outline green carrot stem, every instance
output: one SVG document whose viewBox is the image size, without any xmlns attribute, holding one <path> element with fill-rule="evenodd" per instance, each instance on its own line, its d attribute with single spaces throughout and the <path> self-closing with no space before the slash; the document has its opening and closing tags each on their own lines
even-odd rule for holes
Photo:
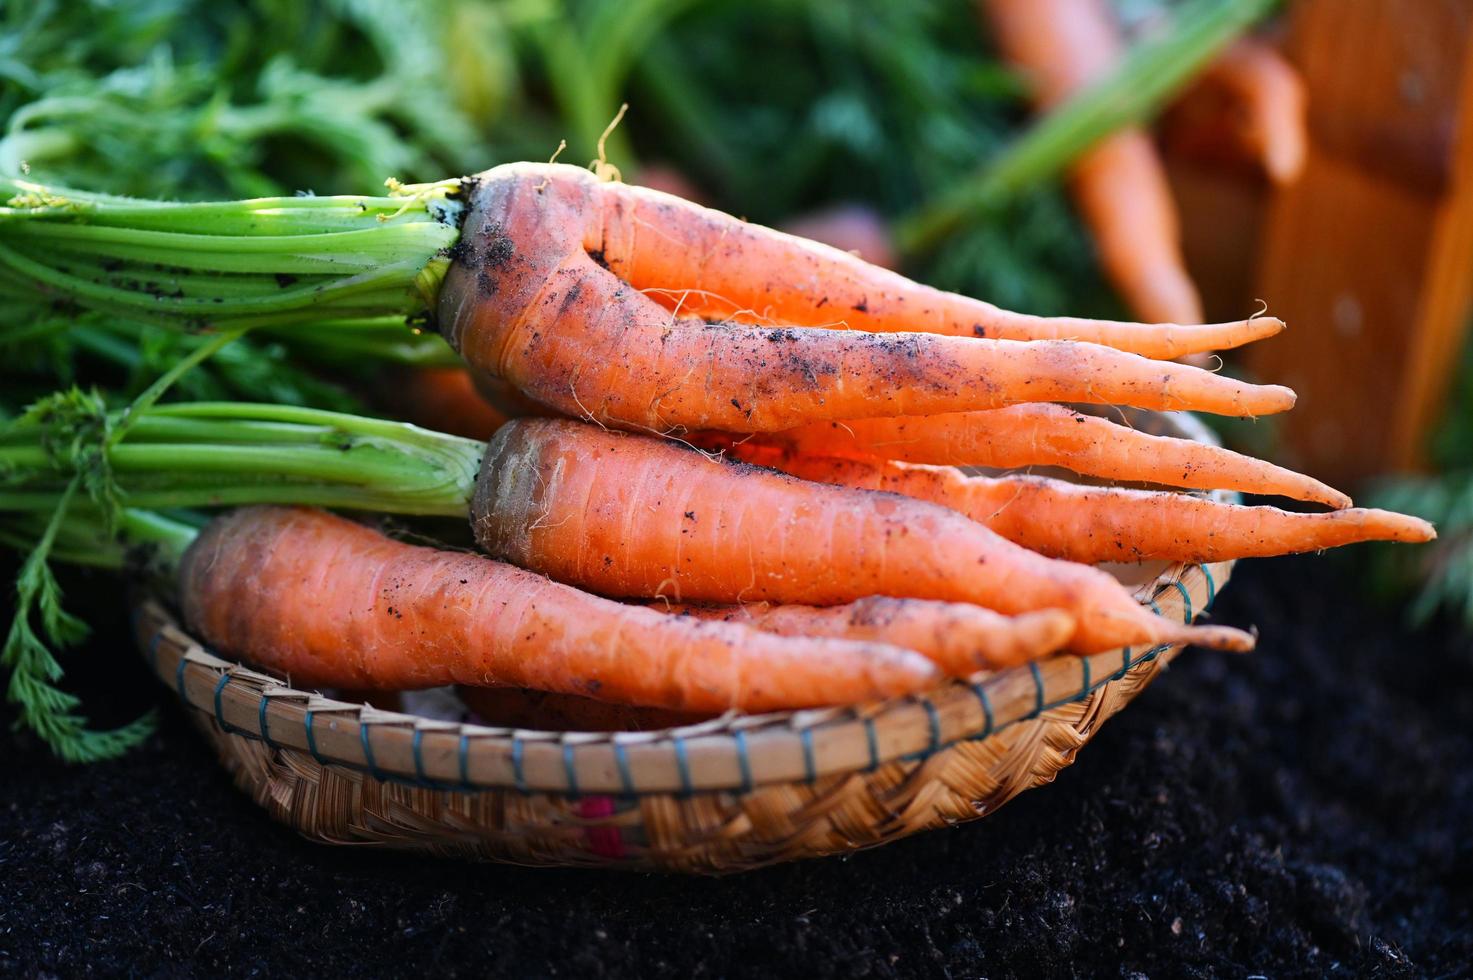
<svg viewBox="0 0 1473 980">
<path fill-rule="evenodd" d="M 929 250 L 969 220 L 998 207 L 1027 188 L 1054 178 L 1081 154 L 1107 135 L 1149 116 L 1225 46 L 1273 7 L 1277 0 L 1192 0 L 1178 8 L 1169 31 L 1136 45 L 1117 66 L 1113 73 L 1049 113 L 974 175 L 898 221 L 895 234 L 902 251 L 912 254 Z"/>
<path fill-rule="evenodd" d="M 136 200 L 48 186 L 20 179 L 0 179 L 0 278 L 9 290 L 57 298 L 138 320 L 223 329 L 367 320 L 387 317 L 416 318 L 430 313 L 460 230 L 459 181 L 399 187 L 392 196 L 274 198 L 198 204 Z"/>
<path fill-rule="evenodd" d="M 113 530 L 109 531 L 101 514 L 96 509 L 73 504 L 60 521 L 49 554 L 51 558 L 70 564 L 121 571 L 128 565 L 130 552 L 147 547 L 158 570 L 167 573 L 177 568 L 179 561 L 198 533 L 199 527 L 155 511 L 132 509 L 122 511 Z M 40 511 L 0 517 L 0 543 L 22 551 L 32 548 L 50 520 L 49 516 Z"/>
<path fill-rule="evenodd" d="M 186 403 L 138 408 L 125 428 L 121 413 L 112 414 L 110 432 L 123 432 L 121 439 L 105 447 L 103 458 L 119 499 L 130 508 L 204 507 L 261 503 L 293 503 L 414 515 L 466 516 L 483 452 L 482 443 L 395 422 L 285 405 L 234 403 Z M 0 489 L 0 512 L 49 510 L 75 474 L 73 460 L 90 458 L 78 453 L 59 461 L 47 438 L 56 426 L 53 420 L 25 417 L 0 432 L 0 471 L 6 478 Z"/>
</svg>

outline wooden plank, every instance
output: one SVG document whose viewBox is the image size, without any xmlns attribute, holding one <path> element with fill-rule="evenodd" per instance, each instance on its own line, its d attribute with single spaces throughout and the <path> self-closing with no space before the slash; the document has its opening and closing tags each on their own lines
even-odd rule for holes
<svg viewBox="0 0 1473 980">
<path fill-rule="evenodd" d="M 1309 93 L 1311 148 L 1303 179 L 1271 197 L 1255 292 L 1291 324 L 1288 333 L 1249 352 L 1249 363 L 1256 375 L 1296 387 L 1302 400 L 1283 426 L 1297 463 L 1320 477 L 1340 482 L 1420 462 L 1427 432 L 1440 413 L 1464 330 L 1473 284 L 1473 153 L 1466 137 L 1473 114 L 1473 3 L 1455 0 L 1304 0 L 1294 7 L 1288 53 L 1304 74 Z"/>
</svg>

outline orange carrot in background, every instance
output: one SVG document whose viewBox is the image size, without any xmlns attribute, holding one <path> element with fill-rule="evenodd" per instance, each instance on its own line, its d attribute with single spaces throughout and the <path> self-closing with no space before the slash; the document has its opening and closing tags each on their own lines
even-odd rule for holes
<svg viewBox="0 0 1473 980">
<path fill-rule="evenodd" d="M 824 638 L 780 637 L 730 623 L 703 622 L 614 603 L 481 556 L 408 545 L 324 511 L 251 506 L 212 521 L 189 549 L 180 568 L 180 592 L 187 622 L 217 650 L 287 675 L 295 684 L 408 689 L 453 683 L 529 687 L 674 710 L 717 713 L 731 708 L 756 711 L 847 703 L 912 692 L 936 682 L 936 668 L 919 654 L 884 645 Z"/>
<path fill-rule="evenodd" d="M 865 205 L 851 203 L 838 205 L 800 215 L 784 223 L 780 228 L 785 233 L 820 243 L 850 254 L 876 267 L 891 270 L 896 270 L 901 262 L 887 225 L 879 214 Z"/>
<path fill-rule="evenodd" d="M 444 367 L 399 370 L 381 387 L 385 402 L 405 420 L 424 427 L 484 441 L 507 419 L 508 415 L 491 405 L 477 390 L 466 368 Z"/>
<path fill-rule="evenodd" d="M 1324 483 L 1267 462 L 1197 441 L 1144 433 L 1101 417 L 1082 414 L 1055 404 L 1026 404 L 990 411 L 882 419 L 858 419 L 815 424 L 761 436 L 759 441 L 803 454 L 876 457 L 915 463 L 1006 468 L 1052 465 L 1097 478 L 1196 489 L 1223 489 L 1323 503 L 1336 508 L 1350 506 L 1350 498 Z M 731 443 L 733 438 L 702 433 L 699 442 L 716 450 Z"/>
<path fill-rule="evenodd" d="M 947 675 L 965 677 L 978 671 L 1015 666 L 1061 650 L 1074 633 L 1074 618 L 1062 610 L 1050 609 L 1008 617 L 972 604 L 872 596 L 845 605 L 820 607 L 759 602 L 720 606 L 655 602 L 649 607 L 672 614 L 741 624 L 785 636 L 826 636 L 879 642 L 914 650 L 928 657 Z"/>
<path fill-rule="evenodd" d="M 1145 321 L 1191 323 L 1201 320 L 1201 302 L 1180 253 L 1178 218 L 1163 165 L 1147 133 L 1130 127 L 1105 138 L 1076 160 L 1071 173 L 1071 185 L 1077 205 L 1094 238 L 1104 270 L 1134 313 Z M 1105 74 L 1120 57 L 1123 45 L 1119 30 L 1103 0 L 982 0 L 981 6 L 1004 57 L 1026 74 L 1039 109 L 1051 108 Z"/>
<path fill-rule="evenodd" d="M 1168 145 L 1176 153 L 1208 161 L 1241 160 L 1255 164 L 1274 184 L 1291 184 L 1302 172 L 1307 155 L 1308 133 L 1305 86 L 1296 69 L 1272 46 L 1255 38 L 1241 38 L 1222 52 L 1173 106 L 1166 117 L 1165 133 Z"/>
<path fill-rule="evenodd" d="M 1355 508 L 1322 513 L 1293 513 L 1270 507 L 1233 505 L 1180 493 L 1086 486 L 1035 476 L 970 477 L 951 467 L 792 455 L 743 444 L 732 448 L 738 458 L 773 467 L 803 479 L 849 487 L 898 493 L 947 506 L 974 519 L 1011 541 L 1047 556 L 1085 563 L 1155 559 L 1201 563 L 1311 551 L 1371 540 L 1419 543 L 1436 538 L 1431 525 L 1418 518 L 1380 510 Z"/>
<path fill-rule="evenodd" d="M 1087 653 L 1140 643 L 1191 642 L 1236 649 L 1252 647 L 1251 637 L 1229 628 L 1178 624 L 1150 614 L 1108 573 L 1030 553 L 949 508 L 900 496 L 810 483 L 760 468 L 713 458 L 670 441 L 597 429 L 566 420 L 529 419 L 509 421 L 488 444 L 472 507 L 476 539 L 489 554 L 593 591 L 618 596 L 723 602 L 760 600 L 828 606 L 876 595 L 969 602 L 1010 614 L 1057 608 L 1071 613 L 1079 624 L 1070 649 Z"/>
</svg>

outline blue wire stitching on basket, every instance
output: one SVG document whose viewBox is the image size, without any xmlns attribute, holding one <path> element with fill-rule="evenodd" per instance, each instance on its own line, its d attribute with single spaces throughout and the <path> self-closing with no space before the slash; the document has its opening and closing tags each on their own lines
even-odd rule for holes
<svg viewBox="0 0 1473 980">
<path fill-rule="evenodd" d="M 1183 601 L 1183 616 L 1185 624 L 1190 624 L 1193 619 L 1192 600 L 1189 592 L 1179 579 L 1172 582 L 1172 585 L 1177 589 L 1181 596 Z"/>
<path fill-rule="evenodd" d="M 223 718 L 222 694 L 225 687 L 235 678 L 227 671 L 221 675 L 214 689 L 213 699 L 215 720 L 223 733 L 229 734 L 238 731 Z"/>
<path fill-rule="evenodd" d="M 263 691 L 259 695 L 258 712 L 258 726 L 260 740 L 270 748 L 274 750 L 279 748 L 272 740 L 269 733 L 269 727 L 268 708 L 270 695 Z"/>
<path fill-rule="evenodd" d="M 739 729 L 734 732 L 734 739 L 736 746 L 738 764 L 742 781 L 740 789 L 743 793 L 752 791 L 753 785 L 748 748 L 747 736 L 745 730 Z"/>
<path fill-rule="evenodd" d="M 980 681 L 971 685 L 971 689 L 976 697 L 984 714 L 986 729 L 974 736 L 975 739 L 983 739 L 993 734 L 995 727 L 995 719 L 993 710 L 985 684 Z"/>
<path fill-rule="evenodd" d="M 411 747 L 416 779 L 422 782 L 428 781 L 425 771 L 422 754 L 423 730 L 416 724 L 413 730 L 411 742 Z"/>
<path fill-rule="evenodd" d="M 626 746 L 616 738 L 612 742 L 615 759 L 623 794 L 631 797 L 637 795 L 629 762 Z M 745 776 L 744 734 L 738 731 L 737 735 L 739 750 L 742 755 Z"/>
<path fill-rule="evenodd" d="M 690 770 L 686 744 L 683 737 L 677 735 L 672 737 L 679 778 L 681 786 L 680 795 L 687 797 L 692 795 L 694 791 Z"/>
<path fill-rule="evenodd" d="M 941 742 L 941 726 L 939 714 L 934 704 L 928 697 L 921 696 L 920 701 L 927 714 L 929 734 L 930 740 L 926 751 L 927 755 L 932 754 L 938 750 Z"/>
<path fill-rule="evenodd" d="M 366 762 L 366 769 L 370 776 L 380 782 L 386 782 L 385 775 L 377 766 L 371 743 L 370 731 L 371 725 L 363 720 L 360 714 L 359 722 L 360 740 Z"/>
<path fill-rule="evenodd" d="M 315 711 L 310 708 L 306 710 L 304 721 L 308 751 L 319 765 L 326 766 L 332 764 L 321 756 L 317 748 L 313 724 Z"/>
<path fill-rule="evenodd" d="M 518 792 L 525 794 L 530 792 L 526 784 L 523 766 L 524 744 L 517 734 L 512 735 L 512 761 L 514 785 Z"/>
<path fill-rule="evenodd" d="M 575 798 L 581 795 L 579 790 L 574 757 L 573 745 L 565 741 L 563 745 L 563 764 L 568 787 L 568 795 Z"/>
</svg>

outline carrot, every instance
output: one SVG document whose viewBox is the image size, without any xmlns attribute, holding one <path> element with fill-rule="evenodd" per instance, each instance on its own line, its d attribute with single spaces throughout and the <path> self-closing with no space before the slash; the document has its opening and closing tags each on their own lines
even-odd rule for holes
<svg viewBox="0 0 1473 980">
<path fill-rule="evenodd" d="M 554 693 L 521 688 L 460 686 L 457 691 L 466 706 L 486 724 L 505 727 L 549 731 L 648 731 L 695 724 L 713 716 L 706 714 L 615 704 L 579 695 Z"/>
<path fill-rule="evenodd" d="M 708 456 L 673 442 L 595 429 L 566 420 L 527 419 L 510 421 L 488 444 L 472 507 L 476 539 L 488 554 L 603 594 L 723 602 L 760 600 L 830 606 L 874 595 L 970 602 L 1009 614 L 1056 608 L 1072 613 L 1079 625 L 1070 649 L 1088 653 L 1137 643 L 1190 642 L 1239 649 L 1252 647 L 1251 637 L 1230 628 L 1179 625 L 1146 612 L 1114 578 L 1090 567 L 1052 560 L 1025 550 L 950 509 L 901 496 L 813 484 L 775 472 Z"/>
<path fill-rule="evenodd" d="M 1152 325 L 1065 317 L 1049 319 L 1010 312 L 983 301 L 937 290 L 868 264 L 844 252 L 760 226 L 653 191 L 616 184 L 591 184 L 586 173 L 559 168 L 555 178 L 539 167 L 524 177 L 535 186 L 545 180 L 562 178 L 589 186 L 581 204 L 583 247 L 616 276 L 683 314 L 714 320 L 887 332 L 917 331 L 973 338 L 1016 340 L 1066 339 L 1093 342 L 1162 360 L 1239 345 L 1278 334 L 1285 324 L 1272 316 L 1212 325 L 1194 325 L 1199 317 Z M 490 207 L 491 219 L 512 228 L 510 201 Z"/>
<path fill-rule="evenodd" d="M 842 606 L 820 607 L 759 602 L 720 606 L 654 602 L 651 608 L 677 615 L 742 624 L 784 636 L 826 636 L 879 642 L 918 651 L 936 663 L 945 674 L 964 677 L 980 671 L 1015 666 L 1061 650 L 1074 632 L 1074 619 L 1063 610 L 1049 609 L 1008 617 L 971 604 L 872 596 Z"/>
<path fill-rule="evenodd" d="M 1338 508 L 1350 506 L 1350 498 L 1321 482 L 1267 462 L 1192 440 L 1150 435 L 1099 417 L 1081 414 L 1054 404 L 1030 404 L 990 411 L 883 419 L 860 419 L 814 424 L 760 437 L 763 442 L 803 454 L 888 459 L 915 463 L 1006 468 L 1053 465 L 1098 478 L 1198 489 L 1224 489 L 1317 502 Z M 696 441 L 716 450 L 732 443 L 732 437 L 704 433 Z"/>
<path fill-rule="evenodd" d="M 483 557 L 408 545 L 323 511 L 256 506 L 228 513 L 208 526 L 184 555 L 179 576 L 185 619 L 214 647 L 310 685 L 412 689 L 453 683 L 526 687 L 675 710 L 716 713 L 732 708 L 757 711 L 846 703 L 916 691 L 936 682 L 936 669 L 919 654 L 884 645 L 823 638 L 779 637 L 733 624 L 699 622 L 614 603 Z"/>
<path fill-rule="evenodd" d="M 1146 321 L 1195 322 L 1201 318 L 1201 302 L 1180 254 L 1178 219 L 1163 166 L 1150 139 L 1141 128 L 1127 128 L 1105 138 L 1076 160 L 1071 175 L 1074 198 L 1095 240 L 1104 270 L 1134 312 Z M 983 0 L 982 5 L 1005 59 L 1025 70 L 1033 84 L 1034 101 L 1041 108 L 1053 107 L 1100 77 L 1121 57 L 1122 40 L 1103 0 Z"/>
<path fill-rule="evenodd" d="M 742 444 L 734 449 L 739 458 L 776 468 L 803 479 L 849 487 L 898 493 L 947 506 L 974 519 L 1011 541 L 1047 556 L 1085 563 L 1155 559 L 1200 563 L 1311 551 L 1371 540 L 1417 543 L 1435 539 L 1433 526 L 1418 518 L 1381 510 L 1356 508 L 1323 513 L 1293 513 L 1270 507 L 1228 504 L 1179 493 L 1085 486 L 1034 476 L 970 477 L 951 467 L 793 455 Z"/>
<path fill-rule="evenodd" d="M 616 247 L 606 226 L 625 201 L 659 197 L 652 191 L 597 183 L 585 170 L 511 165 L 482 177 L 457 255 L 440 291 L 440 329 L 468 362 L 502 378 L 536 401 L 560 412 L 619 426 L 663 431 L 677 427 L 767 432 L 814 420 L 968 410 L 1028 401 L 1062 400 L 1248 415 L 1266 414 L 1291 408 L 1294 394 L 1284 387 L 1250 385 L 1184 365 L 1158 362 L 1093 344 L 1058 341 L 1024 342 L 941 336 L 926 333 L 882 334 L 809 328 L 773 329 L 736 323 L 718 324 L 673 313 L 600 266 Z M 739 275 L 761 283 L 776 266 L 764 267 L 747 256 Z M 665 227 L 675 226 L 674 214 L 711 214 L 679 201 L 669 207 Z M 804 279 L 808 299 L 830 285 L 827 280 Z M 735 233 L 705 243 L 726 256 Z M 793 239 L 781 252 L 793 259 L 806 248 Z M 726 230 L 746 227 L 724 217 Z M 692 279 L 692 290 L 710 285 Z"/>
<path fill-rule="evenodd" d="M 453 367 L 412 369 L 397 371 L 381 386 L 385 403 L 401 417 L 413 423 L 453 434 L 485 441 L 507 419 L 508 414 L 495 407 L 480 395 L 466 369 Z"/>
<path fill-rule="evenodd" d="M 889 231 L 880 215 L 868 207 L 860 204 L 843 204 L 801 215 L 783 224 L 781 230 L 788 234 L 820 243 L 854 255 L 865 262 L 883 269 L 893 270 L 899 267 L 899 257 Z"/>
<path fill-rule="evenodd" d="M 1240 38 L 1220 54 L 1176 104 L 1167 118 L 1167 141 L 1174 151 L 1208 159 L 1243 158 L 1258 164 L 1274 184 L 1290 184 L 1302 173 L 1307 155 L 1308 133 L 1304 84 L 1295 68 L 1270 45 L 1252 38 Z"/>
</svg>

